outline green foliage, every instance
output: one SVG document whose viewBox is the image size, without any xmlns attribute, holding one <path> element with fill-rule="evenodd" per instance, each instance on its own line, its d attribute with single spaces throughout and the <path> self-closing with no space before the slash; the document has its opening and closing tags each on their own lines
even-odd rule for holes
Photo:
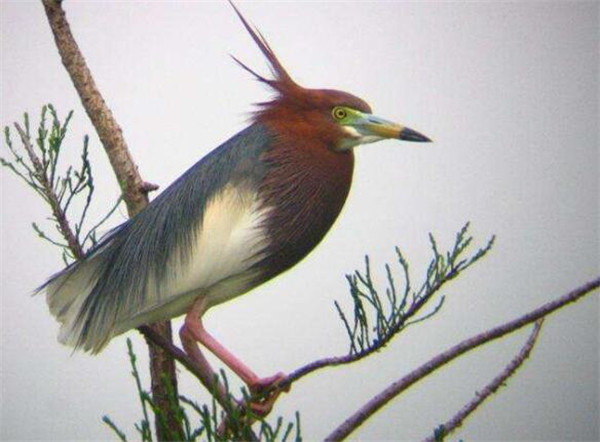
<svg viewBox="0 0 600 442">
<path fill-rule="evenodd" d="M 98 230 L 116 210 L 121 201 L 121 197 L 100 221 L 84 232 L 84 226 L 95 189 L 93 176 L 88 154 L 89 136 L 84 136 L 81 157 L 81 165 L 77 168 L 70 166 L 61 171 L 59 160 L 64 148 L 64 142 L 73 113 L 69 112 L 66 118 L 62 122 L 52 104 L 43 106 L 35 138 L 33 141 L 30 125 L 29 115 L 25 113 L 23 119 L 24 130 L 17 122 L 15 126 L 21 140 L 21 148 L 14 147 L 10 127 L 4 127 L 4 141 L 12 159 L 0 157 L 0 163 L 21 179 L 49 204 L 53 213 L 49 218 L 55 226 L 59 239 L 46 233 L 36 222 L 32 223 L 32 227 L 39 237 L 60 248 L 66 265 L 96 243 Z M 77 211 L 76 221 L 71 225 L 67 220 Z"/>
<path fill-rule="evenodd" d="M 164 411 L 157 408 L 148 392 L 143 389 L 137 366 L 137 359 L 130 339 L 127 339 L 128 353 L 133 376 L 142 410 L 142 419 L 134 425 L 140 439 L 145 442 L 153 442 L 153 435 L 151 429 L 150 417 L 152 412 L 157 417 L 160 427 L 170 440 L 221 442 L 233 440 L 258 440 L 268 442 L 302 441 L 299 413 L 296 413 L 295 422 L 284 422 L 283 417 L 278 417 L 273 424 L 249 412 L 247 407 L 237 406 L 224 410 L 219 407 L 214 397 L 209 405 L 201 405 L 183 395 L 179 396 L 179 404 L 175 396 L 173 387 L 169 389 L 170 393 L 169 402 L 184 431 L 184 435 L 175 435 L 169 434 L 170 429 L 164 417 Z M 102 419 L 122 442 L 128 440 L 124 432 L 118 428 L 111 418 L 105 415 Z M 232 403 L 237 403 L 231 395 L 226 375 L 222 370 L 220 375 L 228 395 L 232 399 Z M 250 399 L 244 390 L 243 395 L 245 400 Z M 252 428 L 254 421 L 258 427 L 256 431 Z M 223 430 L 225 421 L 227 430 Z"/>
<path fill-rule="evenodd" d="M 346 276 L 353 302 L 352 320 L 348 318 L 336 301 L 335 305 L 350 341 L 349 355 L 363 357 L 383 347 L 396 335 L 410 325 L 420 322 L 431 317 L 441 310 L 445 297 L 441 296 L 436 305 L 426 314 L 416 317 L 423 307 L 430 301 L 443 285 L 453 279 L 485 255 L 493 245 L 495 237 L 491 238 L 485 246 L 469 256 L 464 256 L 473 238 L 468 234 L 469 222 L 457 233 L 453 247 L 445 253 L 439 253 L 437 242 L 431 233 L 429 237 L 433 254 L 421 286 L 415 291 L 412 287 L 408 262 L 397 247 L 396 251 L 404 282 L 403 288 L 399 289 L 390 266 L 386 263 L 385 268 L 387 283 L 384 297 L 373 280 L 369 258 L 365 256 L 365 269 Z"/>
</svg>

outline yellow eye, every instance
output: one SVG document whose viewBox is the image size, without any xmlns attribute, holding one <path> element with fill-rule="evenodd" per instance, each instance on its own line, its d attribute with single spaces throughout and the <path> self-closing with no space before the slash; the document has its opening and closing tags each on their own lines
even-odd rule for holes
<svg viewBox="0 0 600 442">
<path fill-rule="evenodd" d="M 346 118 L 347 116 L 347 111 L 342 107 L 335 107 L 332 112 L 333 116 L 336 120 L 342 120 Z"/>
</svg>

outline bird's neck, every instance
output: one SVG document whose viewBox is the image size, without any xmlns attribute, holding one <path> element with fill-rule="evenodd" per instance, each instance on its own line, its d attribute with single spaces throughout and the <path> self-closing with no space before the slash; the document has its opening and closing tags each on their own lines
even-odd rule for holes
<svg viewBox="0 0 600 442">
<path fill-rule="evenodd" d="M 266 225 L 270 242 L 263 265 L 271 277 L 291 267 L 307 255 L 322 239 L 336 220 L 350 191 L 354 162 L 352 151 L 337 152 L 324 145 L 318 139 L 287 137 L 283 133 L 275 137 L 276 142 L 263 155 L 263 160 L 269 166 L 260 190 L 261 199 L 271 211 Z"/>
</svg>

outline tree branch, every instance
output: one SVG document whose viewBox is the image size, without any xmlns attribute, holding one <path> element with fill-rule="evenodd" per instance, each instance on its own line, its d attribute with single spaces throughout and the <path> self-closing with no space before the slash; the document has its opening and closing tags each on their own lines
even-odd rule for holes
<svg viewBox="0 0 600 442">
<path fill-rule="evenodd" d="M 501 387 L 505 384 L 506 380 L 514 374 L 522 365 L 529 356 L 533 348 L 537 341 L 544 319 L 539 319 L 534 325 L 533 329 L 528 339 L 517 355 L 513 359 L 504 369 L 504 370 L 480 391 L 476 392 L 475 397 L 461 409 L 458 413 L 445 423 L 441 425 L 436 429 L 435 433 L 422 442 L 435 442 L 439 440 L 452 432 L 462 424 L 466 418 L 478 408 L 481 404 Z"/>
<path fill-rule="evenodd" d="M 408 262 L 401 253 L 400 249 L 396 248 L 399 261 L 404 273 L 405 285 L 404 293 L 398 298 L 390 267 L 386 265 L 386 273 L 389 283 L 387 293 L 390 303 L 389 314 L 385 314 L 371 276 L 370 265 L 367 257 L 364 275 L 357 271 L 352 275 L 346 276 L 350 283 L 350 291 L 353 298 L 355 311 L 360 310 L 360 314 L 355 314 L 355 327 L 359 324 L 360 337 L 356 339 L 357 333 L 350 330 L 349 323 L 336 302 L 336 306 L 351 340 L 351 350 L 346 356 L 329 357 L 314 361 L 292 372 L 288 377 L 288 382 L 291 383 L 312 372 L 326 367 L 335 366 L 356 362 L 382 349 L 396 336 L 407 327 L 430 317 L 438 312 L 443 302 L 443 297 L 433 310 L 421 317 L 414 319 L 420 312 L 444 286 L 482 258 L 490 251 L 495 241 L 494 235 L 487 243 L 470 256 L 464 257 L 463 254 L 474 239 L 468 235 L 469 222 L 457 233 L 455 244 L 452 249 L 444 254 L 440 254 L 434 236 L 429 234 L 434 256 L 429 264 L 424 283 L 416 291 L 411 291 L 411 281 L 408 269 Z M 370 323 L 361 299 L 366 299 L 374 308 L 375 313 L 385 323 L 385 327 L 373 327 Z M 377 331 L 376 336 L 368 336 L 368 330 L 373 328 Z M 359 280 L 366 290 L 360 289 L 356 281 Z"/>
<path fill-rule="evenodd" d="M 142 326 L 137 329 L 146 339 L 161 347 L 164 351 L 168 353 L 198 379 L 209 392 L 212 392 L 214 397 L 225 410 L 232 406 L 226 393 L 220 389 L 220 385 L 218 378 L 208 377 L 185 352 L 179 348 L 170 341 L 160 334 L 150 326 Z"/>
<path fill-rule="evenodd" d="M 134 215 L 143 209 L 148 203 L 147 193 L 143 191 L 145 187 L 123 136 L 121 128 L 113 116 L 98 88 L 72 33 L 60 0 L 42 0 L 61 60 L 71 79 L 86 112 L 96 130 L 120 185 L 130 216 Z"/>
<path fill-rule="evenodd" d="M 142 180 L 122 134 L 122 130 L 114 118 L 98 89 L 90 71 L 72 33 L 60 0 L 42 0 L 43 5 L 63 64 L 68 73 L 80 97 L 82 104 L 94 126 L 103 145 L 123 193 L 123 197 L 130 217 L 141 211 L 148 203 L 147 191 L 151 187 Z M 173 359 L 159 347 L 149 343 L 152 392 L 155 403 L 164 413 L 171 429 L 171 434 L 183 434 L 182 428 L 176 417 L 176 410 L 172 410 L 169 400 L 169 388 L 175 392 L 177 398 L 177 381 Z M 171 323 L 167 321 L 150 326 L 165 339 L 172 341 Z M 165 440 L 157 417 L 156 426 L 158 440 Z"/>
<path fill-rule="evenodd" d="M 53 215 L 58 223 L 60 231 L 67 242 L 69 248 L 76 259 L 81 259 L 84 255 L 81 244 L 77 240 L 66 217 L 66 213 L 62 209 L 57 197 L 47 176 L 44 168 L 31 143 L 29 135 L 23 130 L 19 124 L 15 122 L 14 125 L 19 134 L 22 143 L 34 168 L 34 172 L 39 183 L 42 185 L 45 198 L 51 207 Z"/>
<path fill-rule="evenodd" d="M 392 384 L 374 397 L 352 415 L 332 432 L 325 440 L 330 441 L 339 441 L 344 439 L 381 408 L 394 398 L 424 377 L 465 353 L 486 343 L 504 336 L 544 317 L 568 304 L 576 301 L 596 289 L 600 286 L 600 278 L 596 278 L 553 301 L 549 302 L 538 308 L 511 321 L 467 339 L 436 356 L 421 366 Z"/>
</svg>

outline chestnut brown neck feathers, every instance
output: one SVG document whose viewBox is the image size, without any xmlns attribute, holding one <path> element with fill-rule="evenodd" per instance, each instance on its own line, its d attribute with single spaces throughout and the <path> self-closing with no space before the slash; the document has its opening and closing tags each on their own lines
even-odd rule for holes
<svg viewBox="0 0 600 442">
<path fill-rule="evenodd" d="M 295 83 L 276 56 L 263 36 L 249 24 L 233 4 L 232 5 L 243 25 L 268 61 L 273 78 L 265 78 L 234 57 L 235 61 L 259 81 L 268 86 L 275 92 L 275 97 L 270 101 L 259 103 L 253 118 L 254 122 L 266 127 L 273 140 L 272 144 L 261 156 L 267 171 L 259 190 L 259 198 L 265 206 L 271 209 L 266 225 L 270 240 L 266 256 L 259 265 L 265 272 L 262 277 L 267 279 L 287 269 L 302 259 L 320 242 L 340 213 L 350 189 L 354 164 L 353 152 L 338 150 L 339 140 L 346 135 L 342 127 L 332 119 L 332 109 L 336 106 L 343 105 L 366 112 L 372 111 L 366 102 L 352 95 L 341 91 L 304 88 Z"/>
<path fill-rule="evenodd" d="M 276 141 L 273 146 L 264 153 L 261 159 L 266 163 L 268 171 L 259 190 L 259 197 L 267 207 L 273 208 L 266 222 L 270 240 L 266 257 L 260 265 L 266 271 L 265 278 L 269 278 L 291 267 L 307 255 L 323 238 L 339 215 L 350 190 L 354 163 L 353 151 L 337 152 L 323 143 L 311 138 L 299 139 L 293 138 L 285 133 L 275 134 Z"/>
</svg>

